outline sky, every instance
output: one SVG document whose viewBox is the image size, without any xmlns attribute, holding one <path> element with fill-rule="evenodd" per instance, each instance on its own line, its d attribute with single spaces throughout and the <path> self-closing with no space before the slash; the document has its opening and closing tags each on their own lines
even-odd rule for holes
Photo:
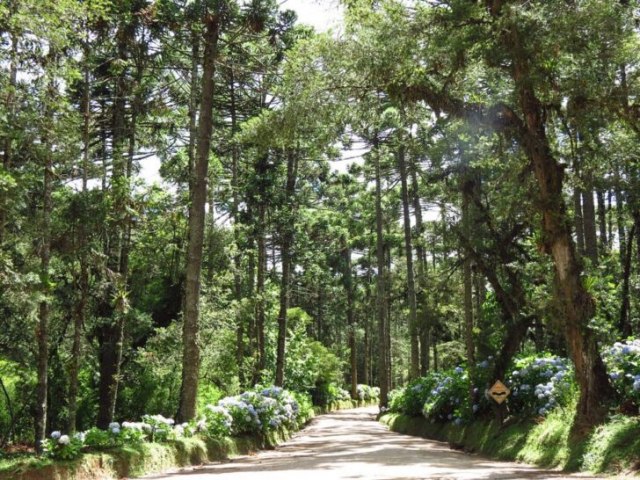
<svg viewBox="0 0 640 480">
<path fill-rule="evenodd" d="M 282 0 L 280 4 L 280 9 L 290 9 L 296 11 L 299 22 L 315 27 L 316 31 L 323 32 L 331 28 L 335 28 L 340 26 L 342 15 L 342 8 L 339 4 L 338 0 Z"/>
</svg>

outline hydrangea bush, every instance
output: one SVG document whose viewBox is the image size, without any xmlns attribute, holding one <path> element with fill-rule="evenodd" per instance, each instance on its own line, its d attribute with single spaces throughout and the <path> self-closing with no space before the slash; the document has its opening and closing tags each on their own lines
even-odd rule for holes
<svg viewBox="0 0 640 480">
<path fill-rule="evenodd" d="M 436 387 L 439 381 L 439 376 L 434 374 L 430 374 L 412 381 L 404 388 L 393 390 L 389 395 L 389 406 L 390 410 L 396 412 L 415 417 L 421 416 L 425 404 L 432 394 L 431 393 Z"/>
<path fill-rule="evenodd" d="M 603 358 L 607 367 L 613 386 L 624 401 L 632 401 L 636 406 L 640 406 L 640 339 L 631 339 L 623 342 L 617 342 L 603 351 Z"/>
<path fill-rule="evenodd" d="M 260 432 L 262 428 L 262 424 L 255 406 L 251 403 L 252 399 L 256 404 L 255 392 L 246 392 L 241 395 L 233 397 L 226 397 L 219 401 L 218 406 L 222 407 L 228 411 L 232 418 L 231 434 L 238 435 Z"/>
<path fill-rule="evenodd" d="M 172 418 L 167 418 L 161 415 L 144 415 L 142 418 L 142 427 L 151 442 L 163 442 L 181 436 L 183 429 L 178 429 L 178 431 L 174 433 L 174 426 L 175 422 Z"/>
<path fill-rule="evenodd" d="M 433 422 L 450 422 L 461 424 L 470 420 L 475 414 L 487 410 L 492 401 L 481 394 L 491 382 L 491 377 L 493 358 L 490 357 L 475 364 L 472 380 L 465 366 L 459 366 L 454 369 L 438 372 L 431 372 L 426 376 L 413 381 L 404 388 L 390 393 L 390 410 L 412 416 L 422 415 Z M 512 413 L 521 416 L 545 416 L 554 408 L 568 405 L 575 392 L 575 383 L 572 366 L 568 360 L 559 357 L 549 356 L 541 357 L 527 356 L 514 359 L 511 372 L 504 381 L 512 391 L 507 403 Z M 632 389 L 636 378 L 632 375 L 626 377 L 627 387 Z M 631 355 L 632 348 L 615 356 Z M 473 403 L 468 399 L 473 396 Z M 640 390 L 640 380 L 637 388 Z"/>
<path fill-rule="evenodd" d="M 471 384 L 467 370 L 459 366 L 452 370 L 448 370 L 432 376 L 437 381 L 428 398 L 424 404 L 422 412 L 425 417 L 433 422 L 438 421 L 451 421 L 457 424 L 460 424 L 470 419 L 474 410 L 468 400 Z"/>
<path fill-rule="evenodd" d="M 59 431 L 53 432 L 50 438 L 43 443 L 43 450 L 52 458 L 68 460 L 79 457 L 85 448 L 102 449 L 125 445 L 139 444 L 143 442 L 167 442 L 198 434 L 203 436 L 219 438 L 230 435 L 266 433 L 283 427 L 293 429 L 299 427 L 311 416 L 313 411 L 309 396 L 304 394 L 293 394 L 278 387 L 257 388 L 253 391 L 248 391 L 238 396 L 225 398 L 219 401 L 217 405 L 207 405 L 204 409 L 202 417 L 197 421 L 176 425 L 174 420 L 160 415 L 144 415 L 141 422 L 111 423 L 106 430 L 94 428 L 70 437 Z"/>
<path fill-rule="evenodd" d="M 233 418 L 226 407 L 218 405 L 207 405 L 204 409 L 204 417 L 199 420 L 196 424 L 197 431 L 209 437 L 219 438 L 231 435 L 231 430 L 233 423 Z"/>
<path fill-rule="evenodd" d="M 556 407 L 568 405 L 575 388 L 575 383 L 572 364 L 566 359 L 555 356 L 540 357 L 529 356 L 515 359 L 513 369 L 506 379 L 506 385 L 512 390 L 508 401 L 510 409 L 513 414 L 525 416 L 545 416 Z"/>
<path fill-rule="evenodd" d="M 357 384 L 357 393 L 359 400 L 364 401 L 374 401 L 378 399 L 380 394 L 380 390 L 379 387 L 374 387 L 367 385 L 361 384 Z"/>
<path fill-rule="evenodd" d="M 64 460 L 71 460 L 77 458 L 81 455 L 82 449 L 84 445 L 84 436 L 81 432 L 72 436 L 62 434 L 60 431 L 55 431 L 51 433 L 50 438 L 44 440 L 42 446 L 45 454 L 53 458 Z"/>
</svg>

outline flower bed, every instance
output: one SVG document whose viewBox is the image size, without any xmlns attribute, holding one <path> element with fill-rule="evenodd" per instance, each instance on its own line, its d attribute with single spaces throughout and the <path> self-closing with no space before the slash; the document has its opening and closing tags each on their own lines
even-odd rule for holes
<svg viewBox="0 0 640 480">
<path fill-rule="evenodd" d="M 306 422 L 312 413 L 310 402 L 304 395 L 295 396 L 279 387 L 259 388 L 233 397 L 227 397 L 219 401 L 217 405 L 206 405 L 202 416 L 193 421 L 176 425 L 174 420 L 160 415 L 144 415 L 140 422 L 111 423 L 106 431 L 96 428 L 70 436 L 55 430 L 44 443 L 44 452 L 51 458 L 63 460 L 71 460 L 78 457 L 87 451 L 98 451 L 116 447 L 135 446 L 148 442 L 157 443 L 172 442 L 197 435 L 207 439 L 218 439 L 233 435 L 243 435 L 248 434 L 265 435 L 282 428 L 294 431 Z"/>
<path fill-rule="evenodd" d="M 266 448 L 271 448 L 287 439 L 295 431 L 303 426 L 315 413 L 307 394 L 292 393 L 277 387 L 257 388 L 237 396 L 224 398 L 215 405 L 207 405 L 201 416 L 192 422 L 176 425 L 172 419 L 157 415 L 144 415 L 140 422 L 112 423 L 107 430 L 93 429 L 70 436 L 58 431 L 45 441 L 47 456 L 28 458 L 0 472 L 0 480 L 82 479 L 86 480 L 140 476 L 182 466 L 194 465 L 220 460 Z M 350 400 L 339 406 L 347 409 L 356 406 Z M 375 388 L 370 390 L 369 403 L 375 400 Z"/>
<path fill-rule="evenodd" d="M 473 379 L 465 366 L 459 366 L 453 369 L 431 373 L 410 383 L 407 387 L 393 391 L 390 395 L 390 411 L 410 416 L 423 416 L 433 422 L 452 422 L 458 425 L 469 422 L 477 415 L 489 410 L 492 401 L 487 399 L 484 391 L 494 379 L 490 378 L 492 357 L 475 364 Z M 510 413 L 520 417 L 531 417 L 544 416 L 556 408 L 562 408 L 569 404 L 575 392 L 575 383 L 572 366 L 568 360 L 559 357 L 547 355 L 548 356 L 525 356 L 514 359 L 510 372 L 503 381 L 512 390 L 508 402 Z"/>
<path fill-rule="evenodd" d="M 617 342 L 603 351 L 603 358 L 607 366 L 612 383 L 619 396 L 623 399 L 624 409 L 629 411 L 629 413 L 638 413 L 638 408 L 640 405 L 640 339 L 632 339 L 622 342 Z"/>
</svg>

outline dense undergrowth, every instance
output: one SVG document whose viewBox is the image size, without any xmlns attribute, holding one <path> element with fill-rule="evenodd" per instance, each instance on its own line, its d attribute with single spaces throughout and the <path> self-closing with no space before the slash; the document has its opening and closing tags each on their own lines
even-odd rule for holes
<svg viewBox="0 0 640 480">
<path fill-rule="evenodd" d="M 198 464 L 277 445 L 303 426 L 316 414 L 376 402 L 379 390 L 365 385 L 358 385 L 358 400 L 351 400 L 343 389 L 336 388 L 337 395 L 326 396 L 327 403 L 314 406 L 308 393 L 289 392 L 278 387 L 259 387 L 241 394 L 220 399 L 216 404 L 206 405 L 198 418 L 190 422 L 176 425 L 173 419 L 158 415 L 144 415 L 139 422 L 113 422 L 106 431 L 95 428 L 69 435 L 59 431 L 53 431 L 45 442 L 45 456 L 37 457 L 29 454 L 0 457 L 0 479 L 76 478 L 81 479 L 135 476 L 161 471 L 172 467 Z"/>
<path fill-rule="evenodd" d="M 640 396 L 640 340 L 630 340 L 616 343 L 605 350 L 605 361 L 617 396 L 611 400 L 611 413 L 606 423 L 598 427 L 585 440 L 577 441 L 569 436 L 576 409 L 578 394 L 571 363 L 567 360 L 553 355 L 525 355 L 515 358 L 504 381 L 512 392 L 506 403 L 507 420 L 501 425 L 495 418 L 495 405 L 485 392 L 491 383 L 492 357 L 477 363 L 471 371 L 465 366 L 428 374 L 390 393 L 389 413 L 381 419 L 396 431 L 438 439 L 499 459 L 521 461 L 547 467 L 598 472 L 615 472 L 640 469 L 640 418 L 638 408 Z"/>
</svg>

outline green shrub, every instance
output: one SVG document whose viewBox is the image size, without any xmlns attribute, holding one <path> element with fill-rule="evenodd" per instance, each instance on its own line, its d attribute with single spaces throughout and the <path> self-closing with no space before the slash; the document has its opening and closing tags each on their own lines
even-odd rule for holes
<svg viewBox="0 0 640 480">
<path fill-rule="evenodd" d="M 576 389 L 572 366 L 568 360 L 554 356 L 528 356 L 514 359 L 512 372 L 506 378 L 506 385 L 512 390 L 508 402 L 511 412 L 521 416 L 544 416 L 557 407 L 564 407 L 571 401 L 572 392 Z"/>
<path fill-rule="evenodd" d="M 65 435 L 58 431 L 52 432 L 51 437 L 45 440 L 42 445 L 44 453 L 51 458 L 63 460 L 70 460 L 78 458 L 82 453 L 82 449 L 84 446 L 83 438 L 82 434 L 77 434 L 73 436 Z"/>
<path fill-rule="evenodd" d="M 406 388 L 399 392 L 390 394 L 390 409 L 395 412 L 402 413 L 411 416 L 421 416 L 425 404 L 431 395 L 432 390 L 436 388 L 439 378 L 436 374 L 431 374 L 424 377 L 419 378 L 409 383 Z"/>
<path fill-rule="evenodd" d="M 628 402 L 637 414 L 640 403 L 640 339 L 631 339 L 623 342 L 618 342 L 603 351 L 603 358 L 606 364 L 613 385 L 623 402 Z"/>
<path fill-rule="evenodd" d="M 428 419 L 432 421 L 450 421 L 459 424 L 470 419 L 473 413 L 477 410 L 477 406 L 470 405 L 469 400 L 469 395 L 471 387 L 469 376 L 467 371 L 462 367 L 457 367 L 454 369 L 445 371 L 434 375 L 438 380 L 436 385 L 429 396 L 423 407 L 423 415 Z"/>
</svg>

